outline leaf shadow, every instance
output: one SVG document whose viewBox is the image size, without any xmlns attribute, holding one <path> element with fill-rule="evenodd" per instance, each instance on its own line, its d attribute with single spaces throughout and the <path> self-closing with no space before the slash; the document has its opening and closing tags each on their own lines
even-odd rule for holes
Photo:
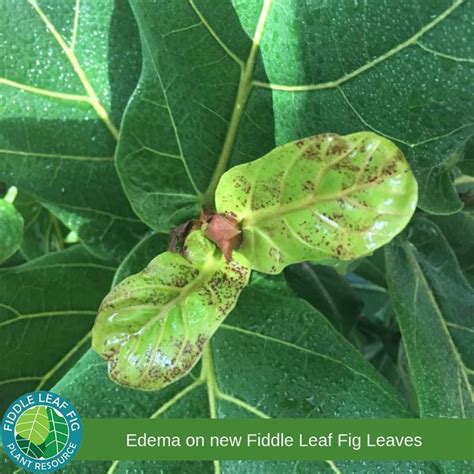
<svg viewBox="0 0 474 474">
<path fill-rule="evenodd" d="M 114 0 L 114 9 L 111 18 L 108 40 L 108 70 L 111 93 L 111 115 L 114 123 L 119 126 L 125 108 L 138 82 L 142 65 L 142 57 L 138 27 L 130 6 L 128 0 Z"/>
</svg>

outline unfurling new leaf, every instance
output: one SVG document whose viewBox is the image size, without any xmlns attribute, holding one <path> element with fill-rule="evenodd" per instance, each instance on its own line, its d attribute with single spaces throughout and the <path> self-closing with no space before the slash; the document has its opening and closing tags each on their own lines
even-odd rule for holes
<svg viewBox="0 0 474 474">
<path fill-rule="evenodd" d="M 194 223 L 202 228 L 191 232 L 186 240 L 183 255 L 168 251 L 153 260 L 144 271 L 123 281 L 103 300 L 93 332 L 93 348 L 108 360 L 110 378 L 123 385 L 146 390 L 158 390 L 188 373 L 198 360 L 206 343 L 235 305 L 240 292 L 247 283 L 251 268 L 267 273 L 278 273 L 287 265 L 307 260 L 328 262 L 332 259 L 352 260 L 370 253 L 390 240 L 406 226 L 416 208 L 417 184 L 401 151 L 390 141 L 373 133 L 363 132 L 343 137 L 333 134 L 321 135 L 293 142 L 278 148 L 256 161 L 233 168 L 222 176 L 216 192 L 217 214 Z"/>
<path fill-rule="evenodd" d="M 199 231 L 193 231 L 185 241 L 184 256 L 173 252 L 165 252 L 157 257 L 140 273 L 127 278 L 112 290 L 102 303 L 93 331 L 93 348 L 108 360 L 109 376 L 119 384 L 145 390 L 157 390 L 178 379 L 190 371 L 199 359 L 206 343 L 235 305 L 240 292 L 248 282 L 250 270 L 241 257 L 228 262 L 220 251 Z"/>
<path fill-rule="evenodd" d="M 239 250 L 251 263 L 253 269 L 267 273 L 279 273 L 286 265 L 309 260 L 323 263 L 335 258 L 342 260 L 352 260 L 368 254 L 389 241 L 404 228 L 415 211 L 417 199 L 417 184 L 401 151 L 389 140 L 370 132 L 362 132 L 344 136 L 325 134 L 295 141 L 277 148 L 258 160 L 232 168 L 222 176 L 216 192 L 216 204 L 218 213 L 230 213 L 240 222 L 242 229 L 242 245 Z"/>
</svg>

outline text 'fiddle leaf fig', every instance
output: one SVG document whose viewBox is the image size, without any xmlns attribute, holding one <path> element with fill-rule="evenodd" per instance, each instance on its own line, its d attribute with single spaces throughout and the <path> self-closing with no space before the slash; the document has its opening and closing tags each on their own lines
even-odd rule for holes
<svg viewBox="0 0 474 474">
<path fill-rule="evenodd" d="M 250 270 L 244 263 L 237 260 L 227 261 L 220 251 L 199 231 L 194 231 L 187 237 L 183 255 L 168 251 L 158 256 L 140 273 L 129 277 L 115 287 L 102 303 L 93 332 L 93 348 L 108 360 L 109 375 L 116 382 L 123 385 L 144 390 L 157 390 L 180 378 L 191 370 L 199 359 L 207 342 L 236 303 L 240 292 L 248 282 Z"/>
<path fill-rule="evenodd" d="M 238 251 L 248 259 L 253 269 L 266 273 L 280 273 L 286 265 L 309 260 L 324 263 L 333 260 L 353 260 L 369 254 L 389 241 L 405 227 L 415 211 L 417 200 L 417 183 L 402 152 L 389 140 L 370 132 L 362 132 L 344 136 L 324 134 L 295 141 L 277 148 L 258 160 L 234 167 L 222 176 L 216 192 L 217 212 L 231 214 L 241 224 L 242 244 Z"/>
</svg>

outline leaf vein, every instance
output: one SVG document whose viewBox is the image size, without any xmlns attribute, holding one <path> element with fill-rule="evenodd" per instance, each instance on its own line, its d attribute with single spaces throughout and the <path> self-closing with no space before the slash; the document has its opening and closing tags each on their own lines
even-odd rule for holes
<svg viewBox="0 0 474 474">
<path fill-rule="evenodd" d="M 412 45 L 416 45 L 419 38 L 420 38 L 435 27 L 457 9 L 460 5 L 464 3 L 464 0 L 456 0 L 444 11 L 430 22 L 424 26 L 416 33 L 406 40 L 385 53 L 351 72 L 343 75 L 338 79 L 321 83 L 300 85 L 290 85 L 267 83 L 260 81 L 253 81 L 252 84 L 257 87 L 287 92 L 303 92 L 335 88 L 367 71 Z"/>
<path fill-rule="evenodd" d="M 179 152 L 179 156 L 181 157 L 184 168 L 189 180 L 191 185 L 197 194 L 200 195 L 201 193 L 196 184 L 188 166 L 188 164 L 184 154 L 177 126 L 174 117 L 173 113 L 171 109 L 168 97 L 165 87 L 156 63 L 151 50 L 147 37 L 143 37 L 143 41 L 146 47 L 154 69 L 155 73 L 160 85 L 163 95 L 171 124 Z"/>
<path fill-rule="evenodd" d="M 403 406 L 397 399 L 365 374 L 360 372 L 341 361 L 333 358 L 326 354 L 319 353 L 315 351 L 302 347 L 284 340 L 245 329 L 222 323 L 221 328 L 242 333 L 251 336 L 260 338 L 273 343 L 280 344 L 291 348 L 332 362 L 342 366 L 354 374 L 366 380 L 371 384 L 376 386 L 378 390 L 382 392 L 394 400 L 400 405 Z"/>
<path fill-rule="evenodd" d="M 63 154 L 54 154 L 38 152 L 29 152 L 18 150 L 0 149 L 0 154 L 8 154 L 22 156 L 30 156 L 44 158 L 52 158 L 64 160 L 90 161 L 113 161 L 113 157 L 100 157 L 84 156 Z"/>
<path fill-rule="evenodd" d="M 18 89 L 22 91 L 59 99 L 64 100 L 90 103 L 90 97 L 76 94 L 65 93 L 57 91 L 53 91 L 21 83 L 14 81 L 1 77 L 0 79 L 0 83 L 10 87 Z"/>
<path fill-rule="evenodd" d="M 68 46 L 63 38 L 52 23 L 48 17 L 39 6 L 37 0 L 28 0 L 28 3 L 31 5 L 52 35 L 65 54 L 72 66 L 76 74 L 83 86 L 89 98 L 89 101 L 99 117 L 100 117 L 112 135 L 117 140 L 118 138 L 118 130 L 112 122 L 106 110 L 102 104 L 77 58 L 72 48 Z"/>
<path fill-rule="evenodd" d="M 211 26 L 210 24 L 202 13 L 197 7 L 194 0 L 189 0 L 189 4 L 210 34 L 219 45 L 225 51 L 229 57 L 235 61 L 242 69 L 244 65 L 244 62 L 237 54 L 233 52 L 219 36 L 216 32 Z"/>
</svg>

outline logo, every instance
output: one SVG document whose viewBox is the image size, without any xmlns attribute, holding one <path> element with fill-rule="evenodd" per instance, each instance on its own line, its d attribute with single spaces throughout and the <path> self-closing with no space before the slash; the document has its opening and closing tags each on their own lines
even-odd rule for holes
<svg viewBox="0 0 474 474">
<path fill-rule="evenodd" d="M 63 467 L 73 459 L 79 448 L 82 438 L 82 426 L 79 416 L 71 403 L 59 395 L 46 391 L 36 391 L 24 395 L 15 400 L 7 410 L 3 418 L 1 427 L 3 448 L 7 455 L 16 465 L 29 472 L 51 472 Z"/>
</svg>

